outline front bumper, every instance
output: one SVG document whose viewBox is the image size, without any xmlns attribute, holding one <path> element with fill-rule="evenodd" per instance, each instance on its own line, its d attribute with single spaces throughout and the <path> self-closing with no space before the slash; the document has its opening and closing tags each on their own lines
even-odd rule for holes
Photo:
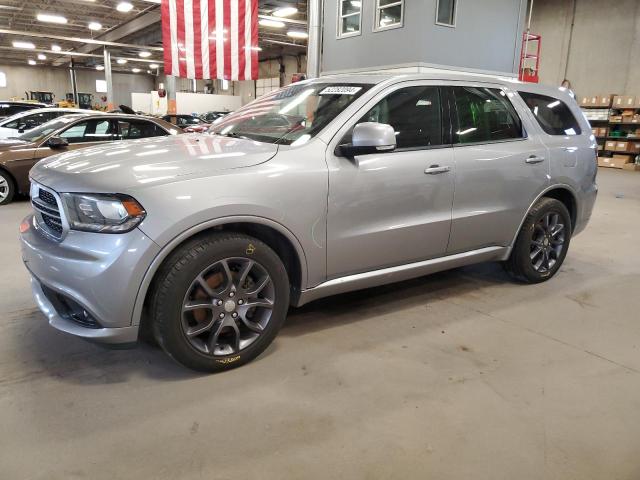
<svg viewBox="0 0 640 480">
<path fill-rule="evenodd" d="M 50 325 L 59 330 L 91 340 L 113 344 L 136 342 L 139 320 L 132 318 L 136 297 L 145 272 L 159 251 L 159 247 L 141 231 L 136 229 L 124 234 L 103 234 L 86 232 L 70 231 L 61 243 L 45 238 L 31 215 L 23 221 L 21 228 L 21 245 L 23 261 L 31 274 L 33 295 L 40 309 L 48 318 Z M 89 318 L 94 319 L 94 325 L 88 326 L 62 311 L 58 303 L 52 300 L 52 293 L 70 300 L 81 311 L 86 311 Z"/>
</svg>

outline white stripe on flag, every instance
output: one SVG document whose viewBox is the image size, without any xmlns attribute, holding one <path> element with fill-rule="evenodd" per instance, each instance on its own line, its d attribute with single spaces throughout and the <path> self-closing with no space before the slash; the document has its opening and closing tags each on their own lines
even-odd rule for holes
<svg viewBox="0 0 640 480">
<path fill-rule="evenodd" d="M 171 48 L 171 75 L 175 76 L 179 76 L 179 55 L 177 35 L 177 15 L 176 0 L 166 0 L 169 2 L 170 24 Z"/>
<path fill-rule="evenodd" d="M 187 78 L 191 79 L 195 78 L 195 56 L 194 33 L 193 10 L 193 0 L 184 0 L 185 35 Z"/>
<path fill-rule="evenodd" d="M 231 80 L 238 80 L 239 59 L 238 54 L 238 28 L 239 22 L 238 17 L 239 13 L 238 10 L 238 1 L 232 1 L 231 4 L 230 27 L 231 55 Z"/>
<path fill-rule="evenodd" d="M 223 0 L 215 0 L 216 36 L 216 60 L 217 78 L 220 79 L 224 78 L 224 39 L 225 35 L 224 28 L 224 7 Z"/>
<path fill-rule="evenodd" d="M 252 37 L 251 33 L 252 19 L 252 0 L 245 0 L 245 29 L 244 33 L 245 37 L 245 51 L 239 53 L 245 55 L 245 72 L 240 72 L 241 80 L 246 80 L 251 78 L 252 50 Z"/>
<path fill-rule="evenodd" d="M 210 35 L 208 21 L 208 6 L 209 0 L 200 0 L 201 24 L 201 43 L 203 79 L 210 79 L 212 76 L 209 67 L 209 49 Z"/>
</svg>

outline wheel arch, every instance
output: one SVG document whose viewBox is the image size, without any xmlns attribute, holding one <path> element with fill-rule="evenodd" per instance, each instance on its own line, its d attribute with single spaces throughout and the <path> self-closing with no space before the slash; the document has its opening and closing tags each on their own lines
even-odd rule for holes
<svg viewBox="0 0 640 480">
<path fill-rule="evenodd" d="M 246 234 L 261 240 L 274 250 L 283 262 L 289 276 L 291 285 L 291 305 L 295 304 L 300 292 L 306 284 L 307 276 L 307 264 L 306 257 L 300 243 L 293 233 L 281 224 L 265 218 L 259 217 L 240 216 L 222 218 L 200 224 L 191 228 L 175 237 L 158 253 L 147 270 L 139 287 L 132 315 L 132 325 L 142 325 L 146 305 L 150 295 L 152 283 L 161 266 L 169 255 L 183 244 L 193 238 L 215 232 L 232 232 Z"/>
</svg>

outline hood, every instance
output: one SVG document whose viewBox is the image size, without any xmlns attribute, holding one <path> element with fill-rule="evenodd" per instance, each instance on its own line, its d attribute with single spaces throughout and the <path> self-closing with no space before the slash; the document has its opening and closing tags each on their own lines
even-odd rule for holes
<svg viewBox="0 0 640 480">
<path fill-rule="evenodd" d="M 106 146 L 86 148 L 53 156 L 41 161 L 31 170 L 30 175 L 36 181 L 59 191 L 68 191 L 121 192 L 146 185 L 169 183 L 188 176 L 209 176 L 221 171 L 252 166 L 268 161 L 278 152 L 276 145 L 235 138 L 204 134 L 183 134 L 157 138 L 115 142 Z"/>
<path fill-rule="evenodd" d="M 17 147 L 33 146 L 34 144 L 20 140 L 16 138 L 5 138 L 0 140 L 0 151 L 5 151 L 14 149 Z"/>
</svg>

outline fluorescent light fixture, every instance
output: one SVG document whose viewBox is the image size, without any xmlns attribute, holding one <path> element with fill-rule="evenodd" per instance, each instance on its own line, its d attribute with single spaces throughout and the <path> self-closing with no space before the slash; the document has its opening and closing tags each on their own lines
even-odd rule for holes
<svg viewBox="0 0 640 480">
<path fill-rule="evenodd" d="M 150 64 L 149 67 L 152 69 L 156 69 L 160 66 L 158 64 L 152 63 L 154 64 Z"/>
<path fill-rule="evenodd" d="M 127 60 L 125 59 L 120 58 L 116 60 L 117 64 L 118 64 L 122 65 L 127 63 Z"/>
<path fill-rule="evenodd" d="M 287 32 L 287 36 L 298 39 L 304 39 L 308 38 L 308 33 L 303 31 L 298 31 L 292 30 Z"/>
<path fill-rule="evenodd" d="M 98 22 L 91 22 L 88 24 L 88 28 L 95 31 L 103 29 L 102 28 L 102 24 Z"/>
<path fill-rule="evenodd" d="M 29 65 L 33 65 L 32 66 L 37 64 L 35 60 L 31 59 L 29 59 L 28 62 Z"/>
<path fill-rule="evenodd" d="M 151 56 L 152 55 L 151 52 L 147 51 L 142 51 L 138 53 L 141 58 L 147 58 Z"/>
<path fill-rule="evenodd" d="M 161 4 L 161 0 L 143 0 L 149 3 L 160 4 Z"/>
<path fill-rule="evenodd" d="M 45 54 L 44 54 L 41 53 L 37 55 L 38 60 L 46 60 L 47 58 Z"/>
<path fill-rule="evenodd" d="M 12 46 L 16 48 L 29 49 L 35 49 L 35 45 L 31 42 L 21 41 L 12 41 Z"/>
<path fill-rule="evenodd" d="M 285 27 L 285 23 L 280 21 L 267 19 L 260 19 L 259 21 L 259 25 L 266 27 L 279 28 L 283 28 Z"/>
<path fill-rule="evenodd" d="M 130 70 L 134 73 L 138 73 L 142 70 L 138 68 L 132 68 L 132 70 Z"/>
<path fill-rule="evenodd" d="M 273 12 L 273 16 L 278 17 L 287 17 L 295 14 L 298 12 L 297 8 L 293 7 L 284 7 L 278 9 Z"/>
<path fill-rule="evenodd" d="M 60 52 L 62 50 L 60 46 L 55 44 L 51 45 L 51 50 L 56 52 Z"/>
<path fill-rule="evenodd" d="M 133 5 L 129 2 L 123 1 L 118 4 L 116 8 L 118 12 L 126 13 L 132 10 L 133 9 Z"/>
<path fill-rule="evenodd" d="M 51 14 L 47 14 L 41 13 L 36 16 L 37 20 L 41 22 L 61 24 L 66 24 L 68 20 L 64 17 L 59 15 Z"/>
<path fill-rule="evenodd" d="M 257 51 L 262 51 L 262 48 L 259 46 L 252 46 L 248 48 L 252 49 L 250 50 Z"/>
<path fill-rule="evenodd" d="M 96 65 L 96 70 L 100 71 L 104 70 L 105 67 L 102 65 Z"/>
</svg>

